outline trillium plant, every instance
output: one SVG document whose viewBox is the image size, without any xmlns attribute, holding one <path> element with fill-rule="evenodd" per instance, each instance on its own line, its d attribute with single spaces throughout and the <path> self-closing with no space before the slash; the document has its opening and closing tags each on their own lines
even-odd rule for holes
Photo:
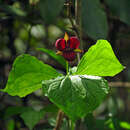
<svg viewBox="0 0 130 130">
<path fill-rule="evenodd" d="M 12 69 L 9 75 L 7 84 L 5 88 L 0 91 L 6 92 L 10 95 L 15 96 L 24 97 L 41 88 L 43 89 L 43 94 L 48 97 L 50 101 L 56 105 L 66 116 L 68 116 L 71 121 L 74 122 L 79 119 L 84 118 L 87 114 L 91 113 L 102 103 L 106 96 L 109 92 L 109 88 L 108 83 L 103 77 L 110 76 L 114 76 L 122 71 L 125 68 L 120 63 L 116 57 L 109 42 L 106 40 L 98 40 L 95 44 L 91 46 L 88 50 L 83 56 L 77 66 L 78 67 L 73 67 L 68 69 L 67 63 L 75 60 L 78 53 L 83 53 L 83 51 L 79 49 L 80 42 L 77 37 L 69 37 L 66 32 L 64 37 L 57 40 L 55 44 L 57 51 L 56 53 L 51 50 L 48 50 L 43 48 L 39 48 L 39 50 L 50 55 L 50 56 L 56 60 L 64 67 L 66 67 L 68 73 L 65 75 L 59 72 L 55 69 L 47 64 L 45 64 L 39 60 L 35 57 L 28 54 L 23 54 L 17 57 L 14 62 Z"/>
</svg>

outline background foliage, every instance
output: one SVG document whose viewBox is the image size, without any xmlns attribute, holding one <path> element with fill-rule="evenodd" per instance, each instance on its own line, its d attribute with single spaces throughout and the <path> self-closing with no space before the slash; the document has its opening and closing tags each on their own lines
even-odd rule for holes
<svg viewBox="0 0 130 130">
<path fill-rule="evenodd" d="M 64 60 L 62 63 L 62 67 L 55 59 L 54 61 L 55 57 L 52 51 L 53 49 L 55 52 L 54 44 L 57 38 L 63 37 L 65 30 L 71 35 L 75 35 L 74 31 L 70 28 L 72 28 L 71 22 L 67 16 L 67 8 L 64 4 L 65 0 L 31 0 L 27 1 L 23 0 L 0 0 L 0 88 L 4 88 L 13 62 L 16 57 L 17 56 L 24 53 L 28 53 L 37 57 L 42 60 L 46 63 L 52 66 L 64 74 L 65 72 L 64 65 L 65 67 Z M 83 39 L 82 44 L 84 52 L 88 50 L 89 47 L 95 43 L 97 39 L 106 39 L 111 42 L 112 47 L 118 58 L 127 68 L 122 72 L 118 75 L 113 78 L 106 78 L 110 81 L 125 82 L 129 82 L 130 78 L 130 62 L 129 58 L 130 54 L 129 47 L 130 39 L 129 37 L 130 33 L 130 7 L 129 9 L 130 4 L 129 0 L 82 0 L 81 16 L 82 22 L 82 35 Z M 42 129 L 52 129 L 55 125 L 55 121 L 58 108 L 52 104 L 47 98 L 42 95 L 42 91 L 38 89 L 38 91 L 26 97 L 21 99 L 17 97 L 12 97 L 4 93 L 0 93 L 0 129 L 3 130 L 27 129 L 28 128 L 32 129 L 34 127 L 39 130 Z M 95 127 L 93 129 L 130 129 L 130 123 L 129 125 L 130 118 L 129 114 L 130 110 L 130 103 L 129 88 L 125 88 L 123 82 L 121 87 L 117 87 L 113 86 L 110 90 L 110 94 L 104 102 L 94 112 L 94 116 L 88 115 L 85 119 L 80 125 L 81 129 L 92 129 L 93 125 Z M 74 0 L 73 1 L 71 10 L 72 14 L 72 20 L 74 20 L 75 8 Z M 63 130 L 68 128 L 67 119 L 63 121 Z M 45 49 L 41 52 L 36 49 L 41 47 Z M 72 66 L 76 65 L 75 62 Z"/>
</svg>

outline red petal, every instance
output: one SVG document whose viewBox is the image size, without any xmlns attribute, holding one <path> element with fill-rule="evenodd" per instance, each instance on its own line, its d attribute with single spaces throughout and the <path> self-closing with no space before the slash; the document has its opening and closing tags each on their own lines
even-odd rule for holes
<svg viewBox="0 0 130 130">
<path fill-rule="evenodd" d="M 61 39 L 59 39 L 56 41 L 55 46 L 57 49 L 58 50 L 63 51 L 65 48 L 65 41 L 62 37 Z"/>
<path fill-rule="evenodd" d="M 69 41 L 70 41 L 69 45 L 70 43 L 70 48 L 75 49 L 79 47 L 80 43 L 80 42 L 77 37 L 70 37 Z"/>
</svg>

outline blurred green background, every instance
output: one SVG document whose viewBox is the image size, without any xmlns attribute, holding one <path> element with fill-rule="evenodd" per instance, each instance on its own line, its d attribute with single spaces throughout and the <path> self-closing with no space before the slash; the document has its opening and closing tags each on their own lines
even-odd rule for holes
<svg viewBox="0 0 130 130">
<path fill-rule="evenodd" d="M 110 84 L 110 93 L 103 103 L 95 110 L 93 116 L 91 114 L 87 116 L 84 120 L 80 121 L 80 128 L 77 127 L 78 130 L 118 130 L 123 129 L 125 130 L 130 129 L 130 64 L 130 0 L 81 0 L 82 4 L 80 9 L 81 15 L 80 14 L 82 29 L 82 39 L 81 48 L 86 52 L 90 46 L 94 44 L 98 39 L 107 39 L 111 44 L 115 53 L 119 60 L 127 68 L 122 72 L 113 78 L 105 77 L 109 81 L 116 84 Z M 44 62 L 52 66 L 60 72 L 65 73 L 65 70 L 56 60 L 49 56 L 47 52 L 44 53 L 37 50 L 36 48 L 43 48 L 47 49 L 52 50 L 56 52 L 55 46 L 55 41 L 59 38 L 63 37 L 65 32 L 66 32 L 71 36 L 75 35 L 75 31 L 68 16 L 67 12 L 67 8 L 66 3 L 70 0 L 0 0 L 0 88 L 4 88 L 6 84 L 8 77 L 9 71 L 11 70 L 12 64 L 15 58 L 19 55 L 24 53 L 28 53 L 35 56 Z M 22 99 L 18 97 L 12 97 L 4 93 L 0 93 L 0 130 L 28 130 L 28 127 L 34 127 L 34 130 L 52 130 L 55 125 L 58 108 L 50 102 L 47 98 L 43 96 L 43 95 L 40 89 L 34 93 Z M 75 24 L 75 4 L 76 0 L 72 0 L 72 5 L 70 9 L 71 15 L 71 19 Z M 63 122 L 62 130 L 68 130 L 67 117 Z M 46 113 L 38 110 L 45 107 Z M 74 63 L 72 66 L 76 65 L 78 63 Z M 96 126 L 96 128 L 92 126 Z"/>
</svg>

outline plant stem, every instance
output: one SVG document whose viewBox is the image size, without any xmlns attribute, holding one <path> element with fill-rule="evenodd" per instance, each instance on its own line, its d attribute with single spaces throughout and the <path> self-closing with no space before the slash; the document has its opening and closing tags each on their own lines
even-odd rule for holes
<svg viewBox="0 0 130 130">
<path fill-rule="evenodd" d="M 78 31 L 78 37 L 80 41 L 80 47 L 83 51 L 83 45 L 82 42 L 83 44 L 82 39 L 82 27 L 81 22 L 82 24 L 81 17 L 81 12 L 82 0 L 75 0 L 75 16 L 76 24 Z M 78 64 L 80 61 L 80 56 L 81 55 L 77 54 Z"/>
<path fill-rule="evenodd" d="M 67 60 L 66 62 L 66 75 L 70 74 L 69 73 L 69 64 Z"/>
<path fill-rule="evenodd" d="M 69 19 L 71 23 L 72 27 L 71 29 L 72 29 L 77 37 L 79 37 L 78 26 L 76 26 L 73 20 L 71 12 L 72 0 L 68 0 L 67 9 L 67 16 Z"/>
<path fill-rule="evenodd" d="M 32 27 L 32 25 L 30 25 L 28 32 L 28 39 L 27 44 L 26 53 L 29 51 L 31 39 L 32 37 L 31 33 Z"/>
<path fill-rule="evenodd" d="M 80 48 L 83 49 L 82 40 L 82 27 L 81 22 L 82 24 L 81 17 L 81 12 L 82 0 L 75 0 L 75 16 L 76 24 L 78 31 L 79 37 L 78 35 L 80 42 Z"/>
<path fill-rule="evenodd" d="M 81 119 L 80 119 L 76 121 L 75 130 L 80 130 L 81 124 Z"/>
<path fill-rule="evenodd" d="M 77 29 L 79 36 L 78 37 L 80 41 L 80 47 L 83 51 L 83 47 L 82 36 L 82 27 L 81 14 L 82 13 L 81 10 L 82 4 L 82 0 L 75 0 L 75 14 L 76 26 L 78 30 Z M 80 56 L 81 55 L 77 54 L 78 64 L 80 61 Z M 77 122 L 76 124 L 76 128 L 74 129 L 77 129 Z M 81 119 L 78 121 L 81 122 Z M 79 127 L 80 129 L 80 124 Z"/>
<path fill-rule="evenodd" d="M 62 120 L 64 116 L 64 113 L 60 110 L 59 110 L 57 115 L 56 124 L 55 128 L 52 130 L 60 130 L 61 124 L 62 124 Z"/>
<path fill-rule="evenodd" d="M 71 130 L 74 130 L 75 129 L 75 125 L 73 121 L 71 120 L 70 119 Z"/>
</svg>

